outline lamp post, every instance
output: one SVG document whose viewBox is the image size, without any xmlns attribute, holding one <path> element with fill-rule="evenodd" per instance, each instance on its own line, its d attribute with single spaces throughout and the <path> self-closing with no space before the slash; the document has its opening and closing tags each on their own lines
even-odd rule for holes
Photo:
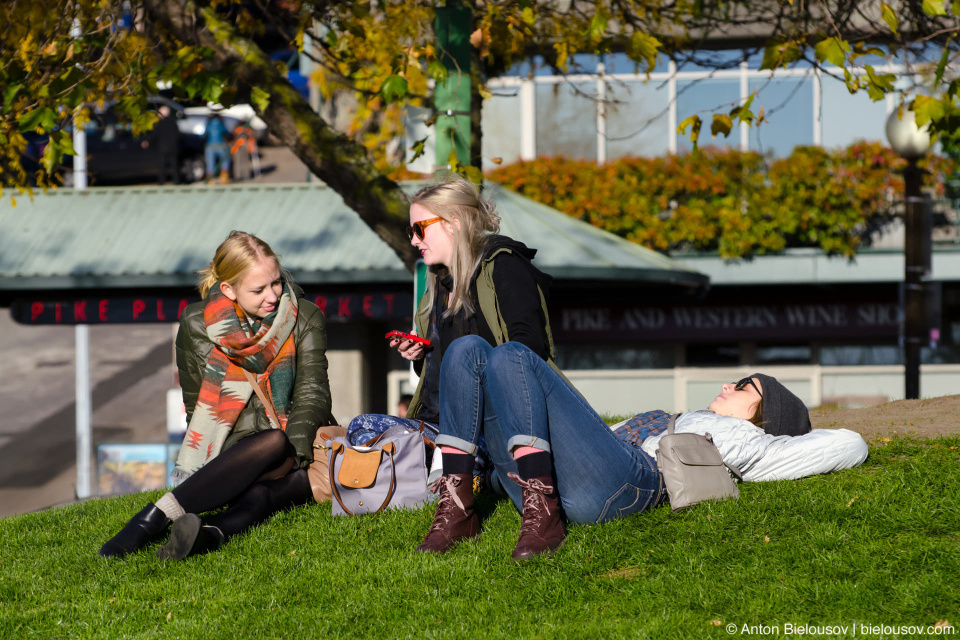
<svg viewBox="0 0 960 640">
<path fill-rule="evenodd" d="M 904 171 L 905 191 L 905 229 L 904 252 L 905 266 L 904 289 L 904 339 L 905 395 L 906 399 L 918 399 L 920 395 L 920 358 L 922 345 L 926 337 L 925 300 L 923 282 L 925 276 L 929 273 L 931 256 L 929 214 L 924 197 L 921 192 L 922 173 L 917 164 L 930 148 L 930 137 L 926 127 L 917 128 L 914 112 L 904 109 L 901 115 L 895 110 L 886 122 L 886 135 L 892 148 L 908 162 Z"/>
</svg>

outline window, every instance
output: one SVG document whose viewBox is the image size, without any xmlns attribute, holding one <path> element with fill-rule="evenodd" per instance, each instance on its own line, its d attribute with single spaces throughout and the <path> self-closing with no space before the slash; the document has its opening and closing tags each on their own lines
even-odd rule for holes
<svg viewBox="0 0 960 640">
<path fill-rule="evenodd" d="M 812 351 L 810 345 L 757 345 L 755 351 L 755 364 L 762 365 L 801 364 L 807 364 L 811 362 L 812 358 Z"/>
<path fill-rule="evenodd" d="M 741 364 L 741 356 L 739 344 L 734 343 L 728 344 L 687 344 L 686 349 L 686 366 L 736 366 Z"/>
<path fill-rule="evenodd" d="M 662 369 L 675 367 L 673 345 L 655 345 L 635 347 L 626 347 L 622 345 L 583 345 L 561 344 L 556 346 L 558 367 L 563 370 Z"/>
<path fill-rule="evenodd" d="M 901 349 L 895 345 L 825 345 L 820 348 L 819 363 L 824 366 L 855 366 L 878 365 L 894 365 L 903 363 Z"/>
<path fill-rule="evenodd" d="M 652 157 L 666 154 L 669 149 L 670 138 L 674 133 L 668 129 L 669 102 L 667 88 L 664 83 L 632 81 L 628 82 L 610 82 L 607 91 L 607 99 L 616 102 L 608 105 L 606 111 L 606 159 L 613 159 L 628 155 Z"/>
<path fill-rule="evenodd" d="M 597 156 L 596 98 L 597 94 L 597 82 L 572 83 L 562 82 L 538 84 L 536 88 L 536 146 L 538 154 L 551 156 L 562 155 L 572 158 L 595 160 Z"/>
<path fill-rule="evenodd" d="M 701 79 L 677 81 L 677 121 L 678 125 L 691 115 L 699 115 L 703 122 L 700 140 L 701 145 L 715 144 L 723 146 L 739 147 L 739 139 L 736 126 L 727 138 L 720 136 L 712 141 L 710 135 L 710 125 L 714 112 L 719 113 L 727 112 L 741 102 L 739 80 L 735 78 L 705 78 Z M 692 148 L 689 139 L 690 128 L 683 134 L 678 134 L 678 149 L 680 153 L 689 152 Z"/>
<path fill-rule="evenodd" d="M 483 101 L 482 115 L 483 123 L 482 153 L 483 157 L 483 167 L 486 171 L 497 166 L 490 160 L 495 157 L 501 157 L 505 165 L 521 160 L 521 141 L 522 137 L 521 122 L 521 99 L 519 95 L 519 87 L 505 87 L 495 90 L 493 96 Z"/>
<path fill-rule="evenodd" d="M 885 101 L 874 102 L 864 93 L 850 94 L 843 81 L 824 75 L 821 78 L 821 103 L 822 141 L 824 146 L 829 148 L 846 146 L 858 140 L 885 140 L 885 125 L 887 118 L 887 110 Z"/>
<path fill-rule="evenodd" d="M 776 156 L 788 156 L 797 145 L 812 145 L 814 141 L 813 124 L 813 79 L 809 76 L 796 76 L 780 78 L 775 77 L 771 78 L 754 78 L 749 81 L 749 91 L 758 93 L 751 106 L 752 111 L 756 116 L 763 107 L 765 116 L 770 120 L 759 125 L 751 125 L 749 136 L 750 149 L 765 153 L 770 151 Z"/>
</svg>

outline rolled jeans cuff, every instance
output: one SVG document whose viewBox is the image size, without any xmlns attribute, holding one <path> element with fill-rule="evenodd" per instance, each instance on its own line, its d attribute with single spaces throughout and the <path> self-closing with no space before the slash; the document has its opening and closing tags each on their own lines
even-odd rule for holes
<svg viewBox="0 0 960 640">
<path fill-rule="evenodd" d="M 469 441 L 447 434 L 441 434 L 437 436 L 435 443 L 437 447 L 448 446 L 459 450 L 471 455 L 475 455 L 478 449 L 478 445 Z"/>
<path fill-rule="evenodd" d="M 507 451 L 512 452 L 515 448 L 527 446 L 542 450 L 549 453 L 551 449 L 549 441 L 535 436 L 527 435 L 516 435 L 508 439 L 507 446 Z"/>
</svg>

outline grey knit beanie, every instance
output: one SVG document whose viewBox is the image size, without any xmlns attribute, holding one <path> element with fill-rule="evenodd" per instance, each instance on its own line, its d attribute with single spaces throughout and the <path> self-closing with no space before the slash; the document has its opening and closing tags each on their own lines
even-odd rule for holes
<svg viewBox="0 0 960 640">
<path fill-rule="evenodd" d="M 763 374 L 755 373 L 751 377 L 759 379 L 762 387 L 762 413 L 763 423 L 762 427 L 766 433 L 776 436 L 783 435 L 795 436 L 802 435 L 811 431 L 811 425 L 807 408 L 802 401 L 774 378 Z"/>
</svg>

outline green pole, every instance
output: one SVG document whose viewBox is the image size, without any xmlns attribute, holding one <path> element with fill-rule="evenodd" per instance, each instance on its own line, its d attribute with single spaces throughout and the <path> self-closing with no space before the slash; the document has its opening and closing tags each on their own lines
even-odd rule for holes
<svg viewBox="0 0 960 640">
<path fill-rule="evenodd" d="M 471 24 L 471 9 L 456 2 L 449 2 L 446 6 L 436 8 L 436 28 L 438 51 L 441 63 L 448 69 L 448 76 L 445 82 L 436 84 L 434 102 L 437 113 L 436 127 L 436 150 L 435 167 L 439 169 L 449 167 L 450 152 L 455 151 L 457 160 L 462 165 L 470 165 L 471 131 L 470 127 L 471 93 L 471 77 L 470 73 L 471 47 L 469 40 Z"/>
</svg>

